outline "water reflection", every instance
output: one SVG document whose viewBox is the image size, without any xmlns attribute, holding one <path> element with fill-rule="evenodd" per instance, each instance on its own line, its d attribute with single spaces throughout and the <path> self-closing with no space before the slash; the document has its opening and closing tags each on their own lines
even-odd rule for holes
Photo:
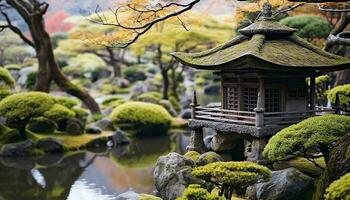
<svg viewBox="0 0 350 200">
<path fill-rule="evenodd" d="M 188 140 L 187 136 L 183 134 L 175 133 L 168 136 L 161 136 L 153 138 L 144 138 L 132 140 L 131 144 L 124 146 L 119 146 L 115 148 L 98 154 L 89 152 L 77 152 L 64 155 L 49 155 L 38 158 L 31 157 L 25 158 L 0 158 L 0 199 L 9 200 L 77 200 L 107 200 L 114 199 L 119 194 L 127 191 L 131 189 L 137 192 L 150 194 L 154 191 L 153 172 L 155 164 L 159 156 L 166 154 L 171 151 L 183 152 Z"/>
</svg>

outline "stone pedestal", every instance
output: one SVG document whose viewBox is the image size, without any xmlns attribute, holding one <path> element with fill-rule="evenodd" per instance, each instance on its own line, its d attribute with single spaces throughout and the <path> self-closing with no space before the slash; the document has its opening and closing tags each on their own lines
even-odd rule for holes
<svg viewBox="0 0 350 200">
<path fill-rule="evenodd" d="M 203 139 L 203 128 L 198 128 L 191 130 L 191 135 L 189 145 L 187 146 L 187 150 L 190 151 L 195 151 L 201 153 L 202 153 L 206 152 L 206 148 Z"/>
<path fill-rule="evenodd" d="M 227 151 L 235 149 L 237 137 L 235 137 L 235 134 L 230 133 L 218 132 L 213 138 L 211 144 L 211 149 L 217 152 Z"/>
<path fill-rule="evenodd" d="M 267 143 L 267 139 L 261 138 L 254 138 L 251 143 L 251 148 L 250 152 L 247 153 L 247 160 L 253 162 L 255 162 L 261 164 L 268 164 L 268 160 L 263 156 L 263 151 Z"/>
</svg>

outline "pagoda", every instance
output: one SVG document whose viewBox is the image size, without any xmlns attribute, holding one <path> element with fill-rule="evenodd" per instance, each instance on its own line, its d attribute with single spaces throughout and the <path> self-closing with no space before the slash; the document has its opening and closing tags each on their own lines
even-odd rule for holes
<svg viewBox="0 0 350 200">
<path fill-rule="evenodd" d="M 315 104 L 315 78 L 326 73 L 350 68 L 350 59 L 331 54 L 307 42 L 296 35 L 296 29 L 290 28 L 275 21 L 270 3 L 265 3 L 258 19 L 247 27 L 239 30 L 239 35 L 233 39 L 210 50 L 198 53 L 190 53 L 176 52 L 171 54 L 181 63 L 192 68 L 203 70 L 210 70 L 221 77 L 221 106 L 213 107 L 199 107 L 194 91 L 192 106 L 192 118 L 189 123 L 192 132 L 188 150 L 194 150 L 200 152 L 205 151 L 203 140 L 203 128 L 212 128 L 219 134 L 234 134 L 231 136 L 239 137 L 250 143 L 247 154 L 248 160 L 259 162 L 264 160 L 262 152 L 269 138 L 279 130 L 312 116 L 337 112 L 331 108 L 317 108 Z"/>
</svg>

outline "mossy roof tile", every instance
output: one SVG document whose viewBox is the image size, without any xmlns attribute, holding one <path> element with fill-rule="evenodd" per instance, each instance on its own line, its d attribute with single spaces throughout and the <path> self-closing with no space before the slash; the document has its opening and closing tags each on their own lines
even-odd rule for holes
<svg viewBox="0 0 350 200">
<path fill-rule="evenodd" d="M 224 65 L 227 69 L 228 63 L 231 68 L 235 70 L 234 63 L 240 61 L 243 59 L 247 59 L 249 63 L 252 59 L 260 61 L 264 61 L 278 67 L 284 68 L 303 69 L 308 70 L 312 69 L 333 71 L 350 68 L 350 61 L 349 59 L 326 52 L 319 48 L 309 43 L 295 35 L 295 30 L 273 21 L 259 21 L 240 31 L 243 35 L 238 36 L 232 40 L 208 51 L 197 53 L 188 53 L 176 52 L 171 54 L 184 64 L 200 69 L 220 70 Z M 256 67 L 260 68 L 264 66 L 257 66 Z M 253 68 L 254 66 L 249 66 Z"/>
</svg>

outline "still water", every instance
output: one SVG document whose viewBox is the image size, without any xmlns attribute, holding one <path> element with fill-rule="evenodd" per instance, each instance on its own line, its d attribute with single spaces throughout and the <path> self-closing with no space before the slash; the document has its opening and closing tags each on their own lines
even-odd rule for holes
<svg viewBox="0 0 350 200">
<path fill-rule="evenodd" d="M 161 136 L 149 138 L 134 139 L 129 145 L 119 146 L 109 150 L 97 150 L 93 152 L 76 152 L 63 155 L 49 155 L 38 158 L 0 158 L 0 200 L 114 200 L 118 194 L 132 190 L 139 193 L 144 193 L 153 194 L 154 190 L 153 170 L 158 157 L 166 154 L 172 151 L 183 153 L 188 143 L 188 133 L 172 133 L 166 136 Z"/>
</svg>

